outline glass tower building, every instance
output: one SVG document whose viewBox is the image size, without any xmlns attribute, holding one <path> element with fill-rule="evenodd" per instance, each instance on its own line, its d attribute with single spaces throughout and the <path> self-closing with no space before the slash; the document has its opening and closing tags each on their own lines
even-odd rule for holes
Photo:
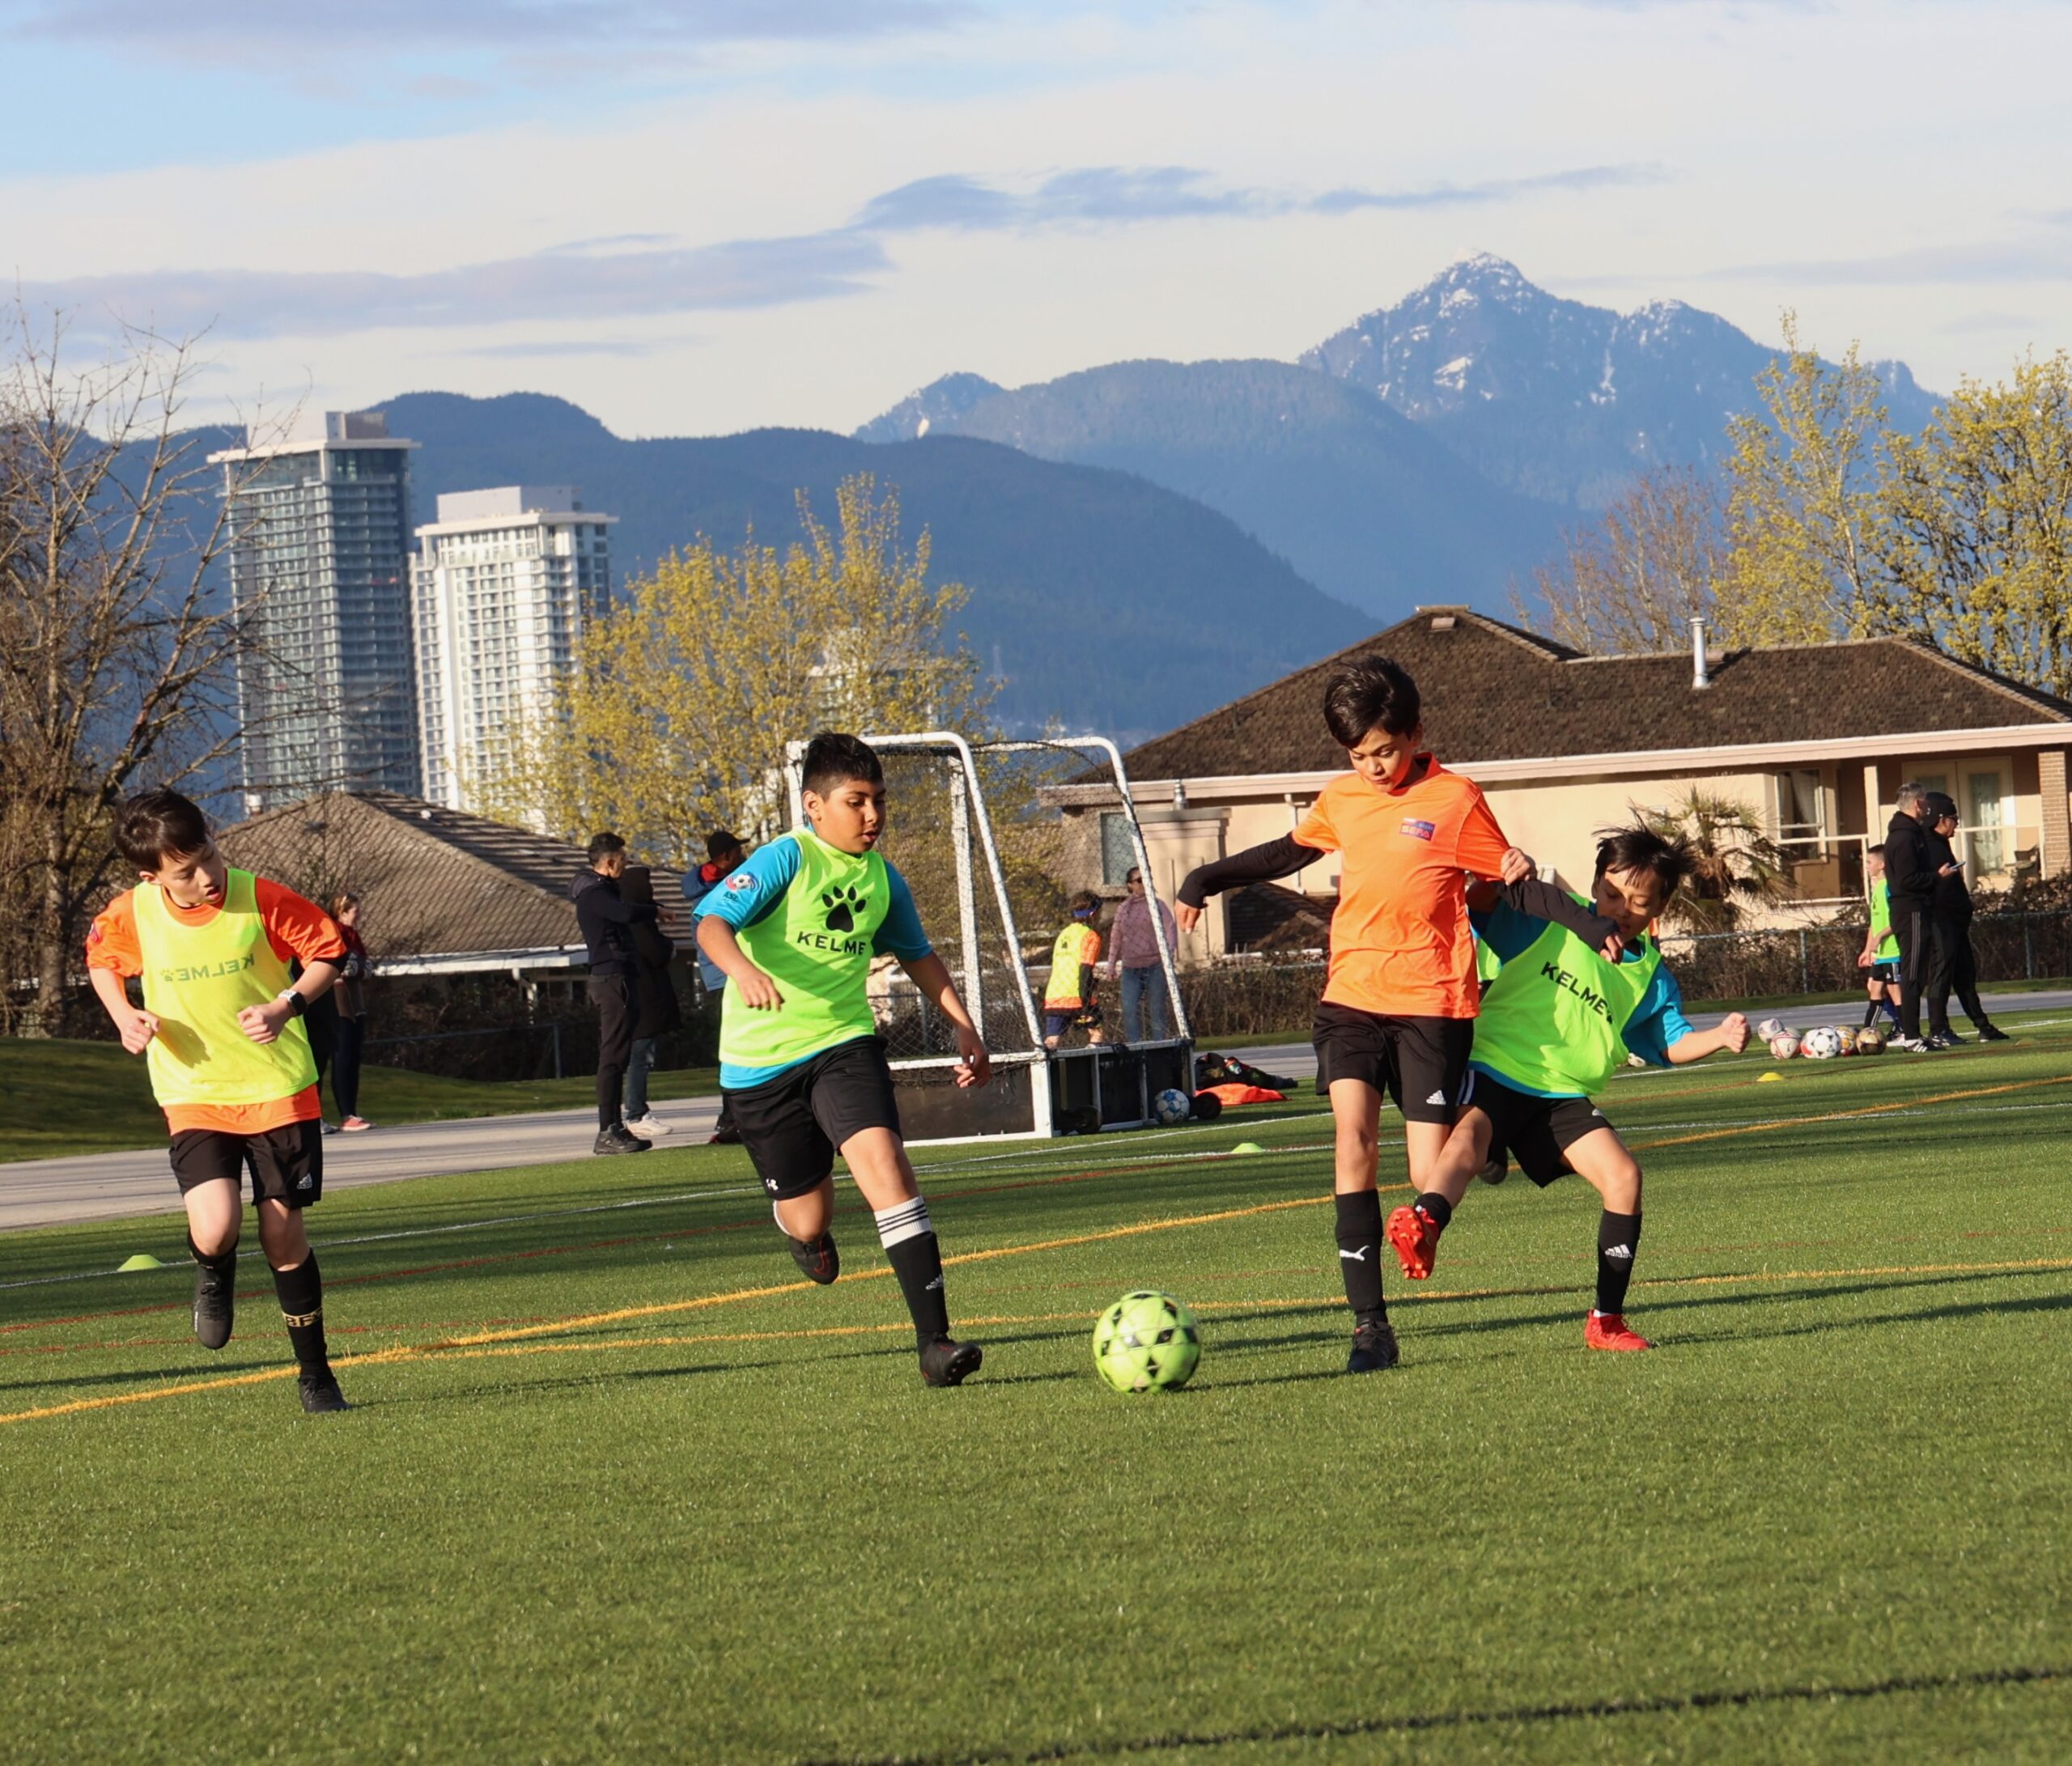
<svg viewBox="0 0 2072 1766">
<path fill-rule="evenodd" d="M 584 509 L 572 486 L 517 486 L 439 496 L 436 521 L 417 529 L 420 546 L 413 568 L 417 700 L 424 775 L 423 796 L 452 809 L 538 821 L 541 809 L 523 777 L 526 759 L 537 757 L 575 669 L 578 645 L 585 622 L 607 607 L 610 593 L 609 529 L 617 517 Z"/>
<path fill-rule="evenodd" d="M 421 783 L 410 601 L 408 440 L 391 437 L 380 413 L 314 413 L 279 440 L 210 455 L 223 468 L 229 509 L 231 592 L 253 640 L 240 664 L 241 782 L 250 813 L 327 788 L 376 787 L 415 795 Z"/>
</svg>

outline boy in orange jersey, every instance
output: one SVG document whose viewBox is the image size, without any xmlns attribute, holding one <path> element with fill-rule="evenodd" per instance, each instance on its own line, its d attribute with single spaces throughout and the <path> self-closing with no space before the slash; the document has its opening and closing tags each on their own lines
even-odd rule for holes
<svg viewBox="0 0 2072 1766">
<path fill-rule="evenodd" d="M 1323 714 L 1335 740 L 1346 749 L 1353 771 L 1329 783 L 1293 835 L 1196 868 L 1179 886 L 1178 917 L 1184 930 L 1195 927 L 1208 894 L 1299 872 L 1332 851 L 1342 854 L 1340 898 L 1332 919 L 1329 971 L 1314 1026 L 1318 1087 L 1330 1096 L 1335 1122 L 1337 1237 L 1340 1267 L 1356 1327 L 1347 1370 L 1361 1373 L 1395 1367 L 1399 1355 L 1383 1298 L 1380 1261 L 1384 1227 L 1378 1191 L 1378 1114 L 1384 1091 L 1402 1110 L 1412 1186 L 1421 1193 L 1438 1163 L 1464 1086 L 1480 990 L 1465 893 L 1469 876 L 1503 883 L 1520 903 L 1603 945 L 1616 930 L 1535 878 L 1530 859 L 1508 843 L 1475 785 L 1444 770 L 1422 745 L 1421 700 L 1413 680 L 1391 658 L 1369 655 L 1335 670 L 1326 684 Z"/>
<path fill-rule="evenodd" d="M 193 1328 L 205 1348 L 220 1349 L 231 1335 L 244 1173 L 249 1170 L 259 1230 L 299 1367 L 301 1403 L 312 1415 L 347 1409 L 327 1357 L 319 1269 L 300 1213 L 321 1196 L 321 1111 L 314 1063 L 302 1014 L 335 982 L 347 947 L 338 928 L 320 908 L 278 885 L 228 867 L 216 849 L 201 810 L 180 793 L 159 788 L 130 798 L 117 809 L 115 843 L 141 880 L 95 919 L 86 947 L 91 982 L 130 1053 L 146 1055 L 153 1089 L 171 1130 L 171 1161 L 187 1212 L 189 1248 L 197 1264 Z M 125 979 L 142 976 L 144 1007 L 130 1004 Z M 299 959 L 303 974 L 291 983 L 289 961 Z"/>
</svg>

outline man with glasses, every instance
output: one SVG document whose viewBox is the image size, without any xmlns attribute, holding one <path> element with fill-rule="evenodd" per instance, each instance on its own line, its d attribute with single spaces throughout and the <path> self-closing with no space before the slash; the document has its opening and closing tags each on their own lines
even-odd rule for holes
<svg viewBox="0 0 2072 1766">
<path fill-rule="evenodd" d="M 1118 907 L 1110 928 L 1107 978 L 1112 983 L 1120 972 L 1123 1037 L 1131 1044 L 1144 1040 L 1144 1020 L 1148 1017 L 1152 1040 L 1164 1040 L 1169 1034 L 1166 981 L 1152 916 L 1154 910 L 1162 921 L 1167 950 L 1177 952 L 1177 927 L 1171 909 L 1147 890 L 1140 869 L 1132 866 L 1126 877 L 1127 896 Z"/>
<path fill-rule="evenodd" d="M 1954 991 L 1981 1042 L 2008 1040 L 2007 1035 L 1989 1021 L 1976 990 L 1975 955 L 1969 932 L 1974 903 L 1952 844 L 1959 827 L 1958 806 L 1948 794 L 1931 791 L 1927 796 L 1929 846 L 1937 880 L 1930 916 L 1930 946 L 1926 992 L 1928 1016 L 1928 1046 L 1944 1050 L 1963 1042 L 1951 1029 L 1948 1015 L 1950 996 Z"/>
</svg>

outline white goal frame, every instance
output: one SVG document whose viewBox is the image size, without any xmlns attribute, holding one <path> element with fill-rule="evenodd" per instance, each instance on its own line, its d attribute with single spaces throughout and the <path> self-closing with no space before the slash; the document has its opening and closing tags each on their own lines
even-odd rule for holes
<svg viewBox="0 0 2072 1766">
<path fill-rule="evenodd" d="M 959 942 L 966 1004 L 977 1023 L 985 1023 L 984 977 L 977 903 L 978 881 L 967 859 L 975 844 L 1000 912 L 1007 944 L 1007 966 L 1014 979 L 1030 1048 L 993 1053 L 995 1068 L 1028 1068 L 1034 1124 L 1029 1128 L 919 1139 L 915 1144 L 1051 1137 L 1059 1132 L 1055 1104 L 1055 1055 L 1044 1049 L 1042 1028 L 979 769 L 977 755 L 1061 751 L 1104 759 L 1117 788 L 1137 865 L 1149 889 L 1153 870 L 1120 753 L 1112 741 L 1096 735 L 971 742 L 955 731 L 937 730 L 864 735 L 861 739 L 877 751 L 938 756 L 954 762 L 950 775 L 952 830 L 958 847 Z M 1133 1049 L 1177 1048 L 1183 1071 L 1191 1071 L 1192 1035 L 1162 915 L 1153 913 L 1152 923 L 1177 1035 L 1130 1046 Z M 808 743 L 796 739 L 787 743 L 785 780 L 793 826 L 805 826 L 802 765 Z M 888 1063 L 895 1073 L 955 1068 L 954 1055 L 897 1057 Z M 1143 1127 L 1152 1119 L 1148 1095 L 1135 1116 L 1103 1123 L 1104 1130 Z M 1096 1106 L 1100 1105 L 1098 1062 L 1093 1076 Z M 1093 1051 L 1069 1051 L 1082 1059 Z"/>
</svg>

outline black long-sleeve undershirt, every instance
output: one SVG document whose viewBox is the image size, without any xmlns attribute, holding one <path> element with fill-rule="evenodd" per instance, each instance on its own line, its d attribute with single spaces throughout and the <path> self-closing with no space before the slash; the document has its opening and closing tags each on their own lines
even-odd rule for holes
<svg viewBox="0 0 2072 1766">
<path fill-rule="evenodd" d="M 1199 909 L 1208 896 L 1257 882 L 1272 881 L 1300 872 L 1327 855 L 1323 852 L 1285 836 L 1195 868 L 1180 885 L 1177 898 L 1184 905 Z M 1596 948 L 1618 933 L 1617 926 L 1552 883 L 1535 878 L 1516 885 L 1493 884 L 1499 898 L 1518 911 L 1560 925 Z"/>
<path fill-rule="evenodd" d="M 1177 897 L 1182 904 L 1199 909 L 1208 896 L 1257 882 L 1272 881 L 1298 872 L 1326 856 L 1323 851 L 1299 843 L 1291 837 L 1283 837 L 1198 867 L 1189 873 L 1179 886 Z"/>
</svg>

